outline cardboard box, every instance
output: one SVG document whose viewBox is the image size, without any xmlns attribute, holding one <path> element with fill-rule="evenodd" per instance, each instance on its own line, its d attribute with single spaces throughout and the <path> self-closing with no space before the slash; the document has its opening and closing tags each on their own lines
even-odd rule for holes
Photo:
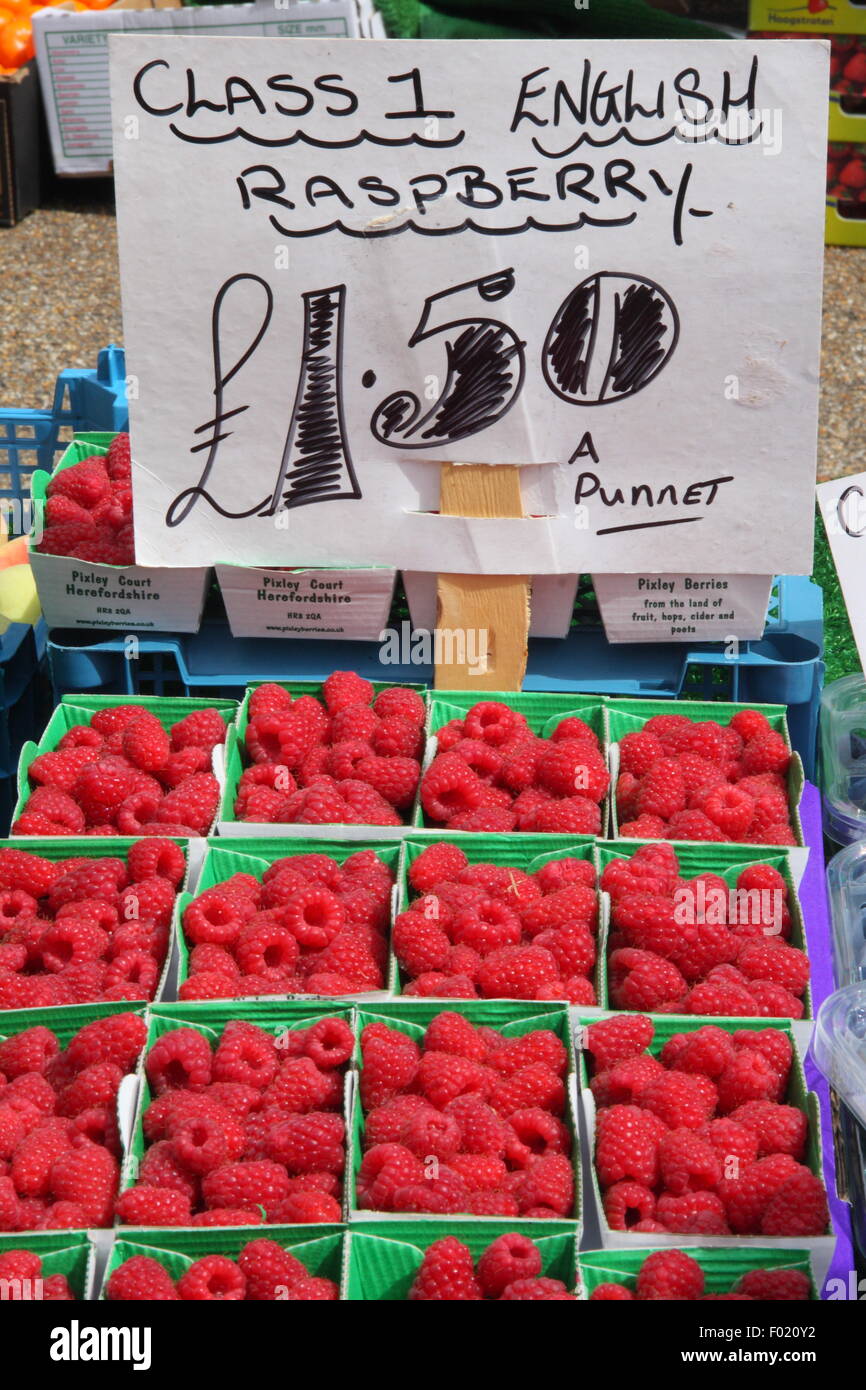
<svg viewBox="0 0 866 1390">
<path fill-rule="evenodd" d="M 710 1249 L 690 1248 L 686 1253 L 700 1265 L 705 1275 L 705 1290 L 709 1293 L 726 1293 L 733 1290 L 741 1276 L 753 1269 L 798 1269 L 810 1279 L 813 1300 L 818 1298 L 816 1275 L 810 1251 L 793 1249 L 783 1251 L 765 1248 L 740 1248 Z M 639 1250 L 606 1250 L 580 1252 L 578 1259 L 578 1296 L 583 1301 L 588 1300 L 594 1289 L 605 1283 L 623 1283 L 633 1290 L 641 1267 L 653 1250 L 648 1248 Z"/>
<path fill-rule="evenodd" d="M 34 531 L 27 551 L 47 627 L 119 630 L 123 631 L 198 632 L 211 573 L 207 568 L 174 569 L 96 564 L 65 556 L 41 554 L 34 547 L 34 539 L 41 531 L 48 484 L 58 473 L 91 456 L 105 456 L 114 434 L 97 432 L 78 435 L 68 447 L 51 475 L 40 469 L 34 471 L 31 482 L 34 517 Z"/>
<path fill-rule="evenodd" d="M 421 1222 L 405 1218 L 388 1223 L 372 1221 L 348 1233 L 343 1297 L 351 1301 L 406 1301 L 412 1284 L 431 1244 L 447 1236 L 454 1236 L 468 1247 L 476 1263 L 494 1240 L 513 1231 L 513 1219 L 490 1218 L 483 1222 L 451 1217 L 446 1220 L 431 1218 Z M 575 1289 L 578 1275 L 575 1226 L 553 1220 L 547 1221 L 523 1221 L 519 1232 L 533 1240 L 542 1255 L 542 1276 L 560 1280 L 570 1291 Z"/>
<path fill-rule="evenodd" d="M 828 245 L 866 246 L 866 117 L 859 118 L 864 128 L 864 143 L 834 142 L 828 145 L 827 201 L 826 214 L 826 241 Z M 862 181 L 862 186 L 856 187 Z"/>
<path fill-rule="evenodd" d="M 284 569 L 250 568 L 229 564 L 216 564 L 216 575 L 225 604 L 230 631 L 235 638 L 295 638 L 376 642 L 387 625 L 396 581 L 396 570 L 381 567 L 340 569 Z"/>
<path fill-rule="evenodd" d="M 580 1239 L 582 1212 L 580 1150 L 578 1128 L 578 1101 L 573 1042 L 567 1008 L 562 1004 L 532 1001 L 448 999 L 447 1010 L 462 1014 L 475 1024 L 494 1028 L 506 1037 L 519 1037 L 536 1030 L 552 1030 L 566 1046 L 569 1058 L 566 1076 L 566 1107 L 562 1118 L 572 1136 L 572 1164 L 574 1172 L 574 1205 L 567 1218 L 550 1218 L 554 1221 L 574 1222 L 575 1238 Z M 355 1068 L 351 1076 L 349 1142 L 345 1199 L 348 1219 L 366 1228 L 370 1220 L 394 1225 L 395 1230 L 407 1220 L 405 1214 L 368 1211 L 357 1206 L 357 1175 L 363 1155 L 364 1114 L 360 1096 L 359 1076 L 363 1069 L 360 1039 L 364 1026 L 380 1022 L 421 1042 L 428 1025 L 443 1009 L 443 1001 L 423 998 L 404 998 L 356 1010 L 356 1037 Z M 510 1229 L 521 1230 L 530 1218 L 508 1217 Z M 423 1226 L 440 1218 L 420 1213 L 413 1218 Z M 486 1227 L 492 1222 L 502 1222 L 502 1217 L 469 1218 Z"/>
<path fill-rule="evenodd" d="M 44 148 L 44 131 L 39 90 L 39 76 L 34 62 L 14 72 L 0 75 L 0 226 L 11 227 L 40 205 L 42 188 Z"/>
<path fill-rule="evenodd" d="M 263 1232 L 255 1226 L 230 1227 L 152 1229 L 124 1227 L 113 1243 L 98 1295 L 100 1300 L 106 1299 L 108 1281 L 112 1273 L 130 1257 L 145 1254 L 157 1260 L 168 1272 L 173 1280 L 179 1279 L 194 1262 L 208 1255 L 220 1254 L 236 1260 L 248 1242 L 262 1238 Z M 340 1285 L 343 1279 L 344 1249 L 348 1236 L 341 1226 L 324 1224 L 267 1227 L 266 1236 L 299 1259 L 311 1276 L 328 1278 Z"/>
<path fill-rule="evenodd" d="M 594 1159 L 596 1105 L 589 1083 L 589 1073 L 582 1048 L 576 1046 L 583 1118 L 583 1131 L 590 1159 L 591 1178 L 587 1200 L 593 1201 L 604 1251 L 639 1250 L 644 1254 L 655 1248 L 683 1248 L 690 1254 L 695 1247 L 716 1251 L 737 1249 L 743 1252 L 765 1248 L 777 1251 L 808 1251 L 814 1260 L 819 1283 L 823 1279 L 837 1241 L 831 1229 L 818 1237 L 749 1235 L 711 1236 L 676 1233 L 664 1238 L 658 1234 L 612 1230 L 606 1219 Z M 793 1061 L 788 1089 L 784 1102 L 805 1112 L 810 1122 L 805 1164 L 823 1181 L 820 1114 L 817 1096 L 808 1090 L 802 1063 L 791 1028 L 785 1021 L 763 1018 L 760 1027 L 777 1029 L 788 1037 L 793 1047 Z M 695 1032 L 707 1023 L 706 1019 L 693 1016 L 666 1015 L 654 1017 L 655 1034 L 648 1050 L 657 1056 L 667 1040 L 675 1034 Z M 731 1033 L 754 1025 L 754 1020 L 713 1017 L 711 1023 Z M 582 1037 L 584 1027 L 597 1020 L 590 1017 L 578 1023 L 578 1042 Z"/>
<path fill-rule="evenodd" d="M 190 979 L 189 964 L 190 948 L 183 932 L 183 915 L 187 906 L 205 891 L 223 882 L 236 873 L 250 874 L 261 880 L 266 869 L 277 860 L 296 855 L 312 853 L 325 854 L 342 865 L 350 855 L 371 849 L 394 873 L 395 881 L 391 896 L 391 911 L 386 937 L 389 942 L 398 891 L 398 865 L 401 849 L 401 842 L 391 839 L 348 840 L 344 841 L 299 837 L 286 840 L 226 837 L 209 840 L 194 892 L 179 894 L 175 906 L 174 937 L 176 944 L 177 986 Z M 384 990 L 340 995 L 341 999 L 363 1000 L 370 1001 L 389 997 Z M 275 993 L 273 997 L 315 998 L 315 995 L 289 996 Z M 185 999 L 184 1007 L 195 1008 L 198 1001 Z"/>
<path fill-rule="evenodd" d="M 356 37 L 361 34 L 354 0 L 284 0 L 277 5 L 261 0 L 254 4 L 181 7 L 178 0 L 119 0 L 108 9 L 98 11 L 70 11 L 51 7 L 34 16 L 34 39 L 55 168 L 59 175 L 109 175 L 113 169 L 108 57 L 108 35 L 119 32 L 153 33 L 160 32 L 280 37 Z"/>
<path fill-rule="evenodd" d="M 371 839 L 399 839 L 405 834 L 406 826 L 382 826 L 339 823 L 311 826 L 306 824 L 239 821 L 235 816 L 234 805 L 241 776 L 248 763 L 244 748 L 244 740 L 248 722 L 250 697 L 256 686 L 249 686 L 239 709 L 235 727 L 230 730 L 225 746 L 215 750 L 215 770 L 223 785 L 217 830 L 219 835 L 291 838 L 308 837 L 313 828 L 317 837 L 351 841 Z M 309 695 L 320 698 L 322 685 L 317 682 L 281 682 L 294 696 Z M 401 683 L 385 682 L 371 682 L 376 694 Z M 421 814 L 417 805 L 407 814 L 407 823 L 416 823 L 411 819 Z M 426 688 L 420 685 L 405 686 L 426 696 Z"/>
<path fill-rule="evenodd" d="M 579 579 L 579 575 L 543 575 L 532 578 L 529 637 L 560 638 L 568 635 L 571 625 Z M 411 619 L 413 627 L 429 631 L 435 630 L 437 625 L 437 576 L 431 573 L 403 571 L 402 577 Z"/>
</svg>

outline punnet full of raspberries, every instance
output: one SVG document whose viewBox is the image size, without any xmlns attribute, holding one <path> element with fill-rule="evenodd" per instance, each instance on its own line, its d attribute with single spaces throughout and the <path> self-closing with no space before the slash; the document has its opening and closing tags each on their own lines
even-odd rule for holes
<svg viewBox="0 0 866 1390">
<path fill-rule="evenodd" d="M 191 1262 L 183 1274 L 175 1279 L 157 1258 L 141 1254 L 130 1257 L 116 1267 L 107 1280 L 106 1297 L 111 1301 L 336 1301 L 339 1297 L 339 1286 L 332 1279 L 311 1274 L 300 1258 L 277 1240 L 257 1236 L 243 1245 L 235 1259 L 224 1253 L 208 1253 Z M 219 1239 L 213 1239 L 218 1249 Z"/>
<path fill-rule="evenodd" d="M 48 485 L 42 536 L 34 548 L 40 553 L 72 557 L 86 562 L 122 566 L 134 565 L 133 505 L 129 435 L 123 433 L 116 436 L 105 455 L 95 454 L 55 474 Z"/>
<path fill-rule="evenodd" d="M 353 1031 L 345 1018 L 324 1016 L 308 1027 L 287 1027 L 274 1033 L 245 1020 L 229 1020 L 217 1039 L 187 1024 L 161 1034 L 149 1048 L 144 1063 L 151 1098 L 143 1114 L 143 1137 L 147 1146 L 134 1183 L 117 1199 L 116 1215 L 123 1224 L 150 1226 L 211 1226 L 340 1222 L 346 1129 L 343 1116 L 344 1075 L 353 1050 Z"/>
<path fill-rule="evenodd" d="M 239 821 L 265 823 L 402 825 L 409 819 L 420 777 L 426 707 L 422 695 L 409 687 L 393 687 L 376 692 L 373 684 L 352 671 L 335 671 L 323 682 L 320 699 L 310 694 L 294 695 L 283 686 L 268 682 L 253 689 L 249 699 L 248 721 L 244 742 L 249 765 L 240 778 L 233 810 Z"/>
<path fill-rule="evenodd" d="M 570 855 L 546 863 L 534 873 L 486 862 L 470 863 L 460 846 L 442 841 L 426 847 L 411 864 L 408 883 L 416 895 L 395 921 L 392 944 L 405 978 L 404 994 L 453 997 L 498 997 L 555 1000 L 590 1006 L 597 1002 L 592 979 L 597 956 L 598 897 L 592 863 Z"/>
<path fill-rule="evenodd" d="M 809 1123 L 806 1113 L 793 1102 L 789 1081 L 794 1054 L 788 1034 L 777 1028 L 727 1030 L 711 1023 L 669 1037 L 657 1054 L 648 1050 L 655 1029 L 646 1015 L 621 1015 L 589 1025 L 585 1043 L 592 1069 L 591 1088 L 596 1106 L 594 1167 L 603 1196 L 604 1215 L 611 1229 L 627 1233 L 672 1233 L 693 1236 L 817 1237 L 826 1233 L 829 1217 L 824 1185 L 806 1164 Z"/>
<path fill-rule="evenodd" d="M 44 1268 L 42 1259 L 38 1253 L 27 1249 L 6 1249 L 0 1253 L 0 1301 L 76 1301 L 76 1297 L 64 1273 L 50 1273 Z"/>
<path fill-rule="evenodd" d="M 611 781 L 598 737 L 590 726 L 575 715 L 562 719 L 548 739 L 534 734 L 525 716 L 499 701 L 489 700 L 474 705 L 463 719 L 452 719 L 437 732 L 437 751 L 421 782 L 421 802 L 428 824 L 456 830 L 493 832 L 514 830 L 598 836 L 602 829 L 602 807 Z"/>
<path fill-rule="evenodd" d="M 619 773 L 616 786 L 616 804 L 619 835 L 626 838 L 732 842 L 774 845 L 794 845 L 798 842 L 790 821 L 786 776 L 792 755 L 782 733 L 772 728 L 763 712 L 743 708 L 725 726 L 713 720 L 693 720 L 681 713 L 652 715 L 639 731 L 629 732 L 619 742 Z"/>
<path fill-rule="evenodd" d="M 704 1269 L 697 1259 L 678 1249 L 660 1249 L 648 1253 L 635 1277 L 619 1282 L 605 1282 L 596 1284 L 589 1295 L 589 1301 L 660 1301 L 664 1300 L 689 1301 L 806 1301 L 812 1299 L 812 1285 L 809 1275 L 802 1269 L 783 1265 L 757 1267 L 749 1270 L 731 1284 L 729 1278 L 721 1277 L 722 1291 L 709 1292 Z M 712 1283 L 720 1282 L 716 1276 Z"/>
<path fill-rule="evenodd" d="M 576 1301 L 576 1296 L 561 1279 L 542 1275 L 542 1254 L 538 1246 L 528 1237 L 518 1232 L 510 1232 L 497 1237 L 475 1261 L 468 1246 L 456 1237 L 450 1236 L 434 1241 L 427 1249 L 408 1294 L 408 1301 Z"/>
<path fill-rule="evenodd" d="M 574 1216 L 575 1192 L 567 1092 L 568 1051 L 553 1029 L 537 1029 L 520 1036 L 507 1036 L 488 1026 L 477 1026 L 461 1013 L 445 1012 L 434 1017 L 421 1041 L 380 1020 L 366 1024 L 361 1035 L 360 1099 L 364 1111 L 363 1156 L 356 1176 L 357 1204 L 365 1210 L 422 1214 L 558 1218 Z"/>
<path fill-rule="evenodd" d="M 64 733 L 55 749 L 37 754 L 28 770 L 31 791 L 23 810 L 11 828 L 13 835 L 40 836 L 56 835 L 197 836 L 208 834 L 219 803 L 219 785 L 210 768 L 214 747 L 226 739 L 226 722 L 218 709 L 201 705 L 173 723 L 141 704 L 120 704 L 96 710 L 89 723 L 74 724 Z"/>
<path fill-rule="evenodd" d="M 0 1229 L 9 1233 L 111 1226 L 119 1178 L 121 1149 L 115 1110 L 117 1091 L 123 1076 L 133 1070 L 148 1033 L 142 1016 L 135 1013 L 119 1013 L 87 1022 L 62 1049 L 58 1036 L 45 1025 L 35 1025 L 0 1039 Z"/>
<path fill-rule="evenodd" d="M 155 996 L 168 951 L 175 896 L 187 869 L 184 851 L 172 840 L 153 837 L 125 846 L 118 842 L 121 853 L 110 857 L 49 858 L 20 848 L 0 848 L 0 1010 L 47 1007 L 110 1000 L 149 1000 Z"/>
<path fill-rule="evenodd" d="M 387 967 L 390 902 L 394 873 L 371 849 L 350 854 L 342 865 L 326 854 L 306 853 L 277 859 L 265 870 L 262 880 L 242 872 L 203 892 L 184 909 L 183 928 L 189 951 L 189 977 L 179 986 L 180 999 L 207 999 L 296 994 L 335 996 L 383 989 Z"/>
<path fill-rule="evenodd" d="M 611 898 L 611 929 L 608 939 L 608 998 L 612 1008 L 662 1013 L 803 1018 L 811 965 L 805 951 L 791 943 L 792 921 L 786 878 L 773 865 L 754 863 L 740 871 L 734 890 L 719 876 L 708 872 L 684 880 L 673 845 L 659 843 L 642 846 L 631 858 L 611 860 L 603 870 L 599 884 Z"/>
</svg>

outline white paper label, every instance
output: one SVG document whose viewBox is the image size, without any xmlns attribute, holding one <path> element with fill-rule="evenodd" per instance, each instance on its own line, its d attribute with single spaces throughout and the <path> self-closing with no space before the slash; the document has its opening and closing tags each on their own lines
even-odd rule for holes
<svg viewBox="0 0 866 1390">
<path fill-rule="evenodd" d="M 425 42 L 233 40 L 120 35 L 111 37 L 114 143 L 127 363 L 139 386 L 131 405 L 137 554 L 145 563 L 370 564 L 459 573 L 810 572 L 824 211 L 827 44 L 738 41 Z M 439 516 L 441 460 L 523 466 L 524 519 Z"/>
<path fill-rule="evenodd" d="M 387 624 L 396 578 L 395 570 L 299 571 L 256 569 L 219 565 L 216 569 L 232 633 L 237 637 L 293 637 L 377 641 Z"/>
<path fill-rule="evenodd" d="M 818 484 L 817 494 L 829 543 L 861 663 L 866 670 L 866 471 Z"/>
<path fill-rule="evenodd" d="M 31 553 L 30 560 L 45 621 L 49 627 L 104 629 L 130 631 L 195 632 L 199 629 L 210 569 L 152 569 L 136 566 L 117 568 L 89 564 L 64 557 Z"/>
<path fill-rule="evenodd" d="M 593 582 L 608 640 L 612 642 L 695 642 L 760 638 L 763 634 L 772 580 L 768 575 L 742 575 L 671 574 L 665 575 L 595 575 Z"/>
</svg>

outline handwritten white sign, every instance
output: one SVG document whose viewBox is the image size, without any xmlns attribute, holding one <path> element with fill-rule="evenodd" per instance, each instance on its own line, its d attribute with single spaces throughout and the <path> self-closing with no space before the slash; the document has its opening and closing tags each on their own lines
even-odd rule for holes
<svg viewBox="0 0 866 1390">
<path fill-rule="evenodd" d="M 866 471 L 822 483 L 817 488 L 818 501 L 831 551 L 860 659 L 866 670 Z"/>
<path fill-rule="evenodd" d="M 503 573 L 809 571 L 815 458 L 828 48 L 824 42 L 397 42 L 116 36 L 111 41 L 113 119 L 125 334 L 131 391 L 137 557 L 144 564 L 386 564 L 419 570 Z M 521 465 L 525 518 L 495 521 L 438 516 L 441 461 Z"/>
</svg>

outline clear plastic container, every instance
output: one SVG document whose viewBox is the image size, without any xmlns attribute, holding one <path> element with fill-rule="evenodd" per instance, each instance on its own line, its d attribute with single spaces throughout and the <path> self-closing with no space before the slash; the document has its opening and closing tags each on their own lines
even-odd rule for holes
<svg viewBox="0 0 866 1390">
<path fill-rule="evenodd" d="M 866 1260 L 866 982 L 848 985 L 827 998 L 820 1008 L 813 1032 L 811 1047 L 812 1057 L 839 1098 L 838 1121 L 844 1156 L 845 1179 L 843 1192 L 851 1206 L 853 1235 L 861 1257 Z"/>
<path fill-rule="evenodd" d="M 824 833 L 837 844 L 846 845 L 866 837 L 866 678 L 861 672 L 842 678 L 826 686 L 822 693 L 820 709 L 820 782 L 823 794 Z"/>
<path fill-rule="evenodd" d="M 834 979 L 838 988 L 866 980 L 866 839 L 849 845 L 834 856 L 827 865 L 827 878 L 832 918 Z"/>
</svg>

